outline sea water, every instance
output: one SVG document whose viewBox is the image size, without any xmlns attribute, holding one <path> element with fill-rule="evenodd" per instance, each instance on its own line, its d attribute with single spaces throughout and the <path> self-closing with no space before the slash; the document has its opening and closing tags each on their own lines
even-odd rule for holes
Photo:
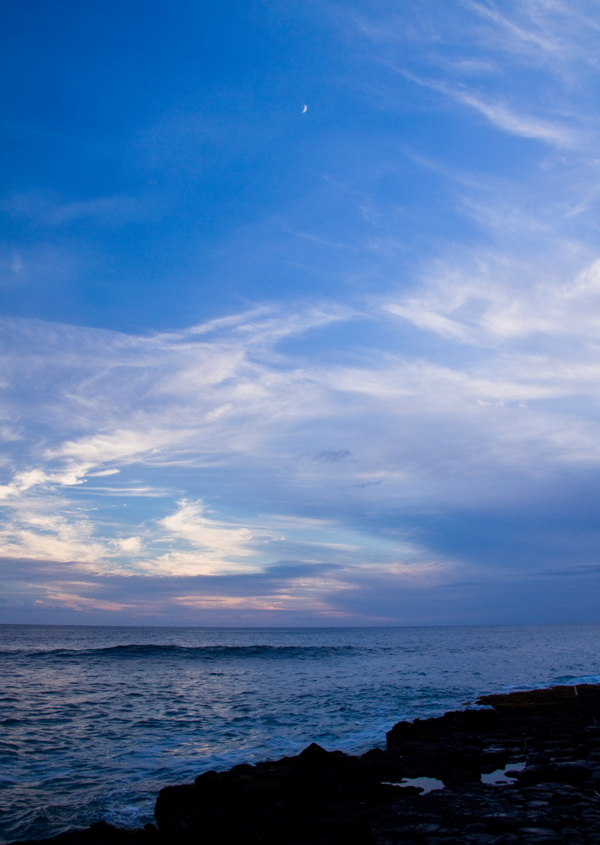
<svg viewBox="0 0 600 845">
<path fill-rule="evenodd" d="M 463 707 L 485 693 L 565 683 L 600 682 L 600 626 L 452 627 L 305 629 L 241 629 L 0 625 L 0 841 L 41 838 L 102 819 L 130 828 L 153 820 L 153 805 L 159 790 L 165 785 L 186 782 L 208 769 L 224 770 L 237 763 L 296 754 L 313 740 L 327 748 L 359 754 L 372 747 L 385 747 L 385 733 L 399 720 L 432 716 Z"/>
</svg>

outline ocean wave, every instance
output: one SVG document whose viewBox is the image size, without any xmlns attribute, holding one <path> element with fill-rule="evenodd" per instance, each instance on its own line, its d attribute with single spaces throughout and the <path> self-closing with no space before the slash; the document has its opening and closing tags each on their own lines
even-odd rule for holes
<svg viewBox="0 0 600 845">
<path fill-rule="evenodd" d="M 120 659 L 172 659 L 211 660 L 260 658 L 283 659 L 302 659 L 329 658 L 354 654 L 363 650 L 352 645 L 338 646 L 278 646 L 270 645 L 222 646 L 217 645 L 205 646 L 185 646 L 169 644 L 129 644 L 87 649 L 70 649 L 66 648 L 20 652 L 20 656 L 24 656 L 35 659 L 44 658 L 70 659 L 93 658 Z M 0 655 L 9 654 L 0 651 Z"/>
</svg>

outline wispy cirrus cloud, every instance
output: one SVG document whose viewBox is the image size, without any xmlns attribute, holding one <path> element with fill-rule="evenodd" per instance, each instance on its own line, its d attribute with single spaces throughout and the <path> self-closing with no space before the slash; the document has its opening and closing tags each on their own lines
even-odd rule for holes
<svg viewBox="0 0 600 845">
<path fill-rule="evenodd" d="M 598 60 L 595 48 L 599 30 L 594 5 L 586 0 L 569 3 L 552 0 L 530 0 L 526 3 L 514 3 L 494 4 L 469 0 L 463 5 L 481 19 L 483 26 L 476 29 L 477 37 L 485 39 L 485 45 L 489 48 L 507 53 L 526 64 L 538 63 L 555 75 L 569 81 L 579 67 L 579 74 L 597 67 Z"/>
<path fill-rule="evenodd" d="M 528 266 L 520 262 L 511 263 L 502 258 L 486 262 L 484 257 L 475 267 L 457 270 L 440 266 L 432 271 L 429 283 L 414 297 L 407 297 L 401 302 L 387 304 L 387 310 L 441 336 L 479 345 L 496 345 L 512 340 L 546 336 L 557 339 L 570 337 L 580 345 L 589 344 L 597 337 L 600 302 L 600 262 L 594 261 L 570 279 L 559 278 L 548 266 L 548 275 L 540 272 L 540 266 Z M 594 353 L 582 351 L 582 355 L 589 361 Z M 557 358 L 565 355 L 562 345 L 557 351 Z"/>
<path fill-rule="evenodd" d="M 328 333 L 339 321 L 357 322 L 356 312 L 325 308 L 265 309 L 184 332 L 138 337 L 70 327 L 8 324 L 9 332 L 22 340 L 11 348 L 13 378 L 5 384 L 8 408 L 18 409 L 25 442 L 15 441 L 13 476 L 2 487 L 7 514 L 1 551 L 6 556 L 74 561 L 105 572 L 141 572 L 157 577 L 259 571 L 285 555 L 334 562 L 342 569 L 370 561 L 401 580 L 430 572 L 432 556 L 421 542 L 394 535 L 385 523 L 376 531 L 350 526 L 362 511 L 389 506 L 390 496 L 405 507 L 481 495 L 495 472 L 526 477 L 599 461 L 597 420 L 585 413 L 576 414 L 564 403 L 593 394 L 600 370 L 595 341 L 600 303 L 597 265 L 594 261 L 573 278 L 523 286 L 506 283 L 512 272 L 489 256 L 487 272 L 470 277 L 463 268 L 431 274 L 418 293 L 399 295 L 394 302 L 371 300 L 359 320 L 373 329 L 373 345 L 359 366 L 352 360 L 316 360 L 309 354 L 313 333 Z M 378 326 L 400 319 L 446 342 L 447 356 L 413 359 L 377 347 Z M 42 378 L 48 386 L 45 408 L 49 425 L 38 419 L 40 401 L 29 397 L 28 382 Z M 219 502 L 233 479 L 243 517 L 219 513 Z M 157 503 L 141 522 L 128 503 L 137 498 Z M 289 337 L 297 339 L 294 354 L 283 352 Z M 326 518 L 314 521 L 315 508 L 322 508 Z M 457 354 L 458 347 L 474 350 L 472 355 Z M 462 484 L 449 484 L 459 471 Z M 143 481 L 151 471 L 153 484 Z"/>
<path fill-rule="evenodd" d="M 599 129 L 590 96 L 595 87 L 600 36 L 593 7 L 587 1 L 568 4 L 532 0 L 526 3 L 503 2 L 498 4 L 469 0 L 449 15 L 438 0 L 430 0 L 422 4 L 409 4 L 400 12 L 384 6 L 371 13 L 353 10 L 346 13 L 346 32 L 358 32 L 367 44 L 376 45 L 378 53 L 372 59 L 410 83 L 440 94 L 447 100 L 478 113 L 495 128 L 512 135 L 540 141 L 559 150 L 593 154 Z M 376 89 L 380 107 L 398 107 L 406 98 L 406 89 L 397 92 L 382 79 Z"/>
<path fill-rule="evenodd" d="M 84 200 L 69 200 L 51 192 L 30 190 L 22 193 L 16 193 L 5 198 L 0 205 L 0 211 L 17 218 L 26 218 L 40 225 L 55 227 L 72 223 L 79 220 L 93 219 L 101 223 L 112 225 L 119 225 L 150 213 L 149 201 L 143 202 L 140 198 L 123 196 L 100 197 Z"/>
<path fill-rule="evenodd" d="M 567 125 L 526 114 L 520 114 L 514 111 L 507 103 L 500 100 L 491 100 L 478 93 L 449 88 L 445 86 L 432 86 L 447 94 L 458 102 L 471 108 L 480 113 L 495 126 L 505 131 L 522 137 L 540 140 L 558 147 L 577 148 L 582 146 L 582 133 Z"/>
<path fill-rule="evenodd" d="M 486 94 L 468 87 L 463 83 L 452 85 L 440 80 L 423 78 L 397 67 L 398 72 L 413 83 L 445 95 L 460 104 L 472 109 L 482 115 L 495 127 L 513 135 L 542 141 L 558 148 L 579 149 L 587 145 L 588 140 L 587 133 L 581 128 L 574 126 L 573 122 L 520 111 L 517 106 L 511 105 L 506 98 Z"/>
</svg>

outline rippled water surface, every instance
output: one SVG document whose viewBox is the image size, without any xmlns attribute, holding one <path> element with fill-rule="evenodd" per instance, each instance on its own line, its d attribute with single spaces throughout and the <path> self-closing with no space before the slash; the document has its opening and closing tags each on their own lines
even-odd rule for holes
<svg viewBox="0 0 600 845">
<path fill-rule="evenodd" d="M 385 744 L 385 733 L 395 722 L 454 710 L 481 694 L 505 689 L 600 680 L 600 626 L 319 629 L 236 629 L 28 626 L 0 626 L 0 842 L 47 836 L 103 818 L 121 826 L 135 826 L 152 820 L 154 800 L 162 785 L 187 781 L 208 768 L 226 769 L 237 762 L 271 758 L 296 753 L 311 741 L 354 753 Z"/>
</svg>

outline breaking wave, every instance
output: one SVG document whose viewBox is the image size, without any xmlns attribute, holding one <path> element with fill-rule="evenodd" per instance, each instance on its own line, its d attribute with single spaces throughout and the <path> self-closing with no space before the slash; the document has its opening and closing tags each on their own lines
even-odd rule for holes
<svg viewBox="0 0 600 845">
<path fill-rule="evenodd" d="M 65 648 L 33 651 L 27 655 L 32 658 L 64 658 L 68 659 L 101 658 L 122 660 L 131 659 L 187 659 L 191 660 L 256 659 L 329 659 L 333 657 L 354 654 L 365 650 L 355 646 L 310 646 L 258 645 L 236 646 L 215 645 L 211 646 L 185 646 L 165 644 L 128 644 L 100 648 L 80 649 L 69 649 Z"/>
</svg>

